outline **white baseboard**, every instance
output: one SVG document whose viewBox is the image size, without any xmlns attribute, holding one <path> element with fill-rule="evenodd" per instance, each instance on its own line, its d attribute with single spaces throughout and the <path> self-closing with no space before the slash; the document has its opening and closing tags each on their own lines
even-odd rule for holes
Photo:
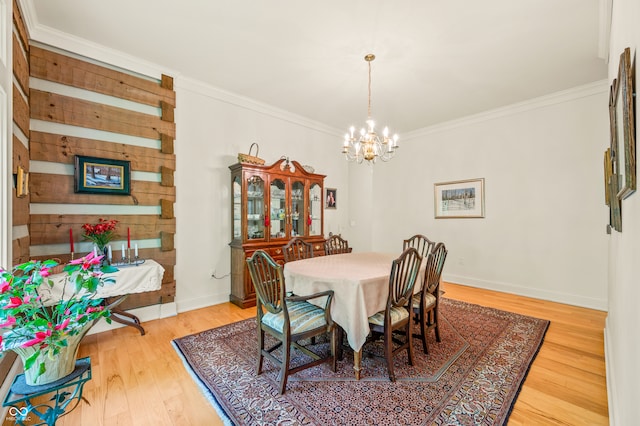
<svg viewBox="0 0 640 426">
<path fill-rule="evenodd" d="M 616 413 L 617 409 L 616 405 L 616 401 L 618 401 L 616 394 L 616 387 L 614 384 L 615 377 L 614 371 L 613 358 L 612 354 L 613 350 L 610 346 L 611 339 L 607 337 L 609 333 L 608 316 L 605 320 L 604 339 L 604 349 L 606 373 L 606 379 L 608 403 L 609 421 L 609 425 L 616 426 Z"/>
<path fill-rule="evenodd" d="M 214 305 L 227 302 L 229 301 L 229 294 L 225 292 L 206 297 L 198 297 L 176 302 L 154 305 L 125 311 L 138 317 L 142 323 L 153 320 L 177 315 L 178 313 L 203 308 Z M 102 320 L 95 324 L 87 334 L 93 334 L 115 329 L 127 326 L 113 321 L 109 324 Z"/>
<path fill-rule="evenodd" d="M 178 307 L 177 312 L 184 312 L 202 308 L 227 302 L 229 302 L 229 296 L 228 291 L 224 293 L 220 293 L 205 297 L 198 297 L 185 300 L 181 300 L 178 303 Z"/>
<path fill-rule="evenodd" d="M 483 280 L 469 277 L 447 274 L 443 274 L 442 280 L 446 282 L 502 292 L 544 300 L 597 310 L 606 311 L 608 308 L 606 300 L 597 299 L 564 293 L 518 286 L 513 284 Z"/>
</svg>

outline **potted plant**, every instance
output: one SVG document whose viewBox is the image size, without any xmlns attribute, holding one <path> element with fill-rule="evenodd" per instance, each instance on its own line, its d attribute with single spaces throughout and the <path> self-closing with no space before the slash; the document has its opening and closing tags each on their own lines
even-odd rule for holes
<svg viewBox="0 0 640 426">
<path fill-rule="evenodd" d="M 59 263 L 54 260 L 32 260 L 16 266 L 10 271 L 0 268 L 0 350 L 4 351 L 11 350 L 17 353 L 23 361 L 26 382 L 30 385 L 39 385 L 51 382 L 70 374 L 74 370 L 80 340 L 97 320 L 104 318 L 110 323 L 110 311 L 104 306 L 103 299 L 95 298 L 98 287 L 108 283 L 114 283 L 115 279 L 103 274 L 117 271 L 116 268 L 106 265 L 100 266 L 102 257 L 91 252 L 86 256 L 69 262 L 63 269 L 65 275 L 63 280 L 56 280 L 58 284 L 64 286 L 60 300 L 50 300 L 46 286 L 53 287 L 54 283 L 49 277 L 52 271 Z"/>
</svg>

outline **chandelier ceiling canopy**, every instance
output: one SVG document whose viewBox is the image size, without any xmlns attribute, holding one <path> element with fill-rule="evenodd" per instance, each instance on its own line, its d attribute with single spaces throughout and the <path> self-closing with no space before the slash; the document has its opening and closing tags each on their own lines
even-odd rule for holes
<svg viewBox="0 0 640 426">
<path fill-rule="evenodd" d="M 345 134 L 342 152 L 348 161 L 354 161 L 361 164 L 365 160 L 370 164 L 375 163 L 377 159 L 387 161 L 393 158 L 398 147 L 397 141 L 399 136 L 396 133 L 393 137 L 389 137 L 389 132 L 388 127 L 384 127 L 382 137 L 375 132 L 375 123 L 371 115 L 371 62 L 375 59 L 375 55 L 371 54 L 367 54 L 364 58 L 368 65 L 368 108 L 366 124 L 366 130 L 363 126 L 358 135 L 354 134 L 355 130 L 354 126 L 350 127 L 349 132 Z"/>
</svg>

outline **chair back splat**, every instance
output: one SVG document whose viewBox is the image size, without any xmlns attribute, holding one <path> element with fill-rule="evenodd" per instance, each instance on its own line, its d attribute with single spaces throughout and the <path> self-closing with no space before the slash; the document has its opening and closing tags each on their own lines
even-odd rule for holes
<svg viewBox="0 0 640 426">
<path fill-rule="evenodd" d="M 329 236 L 328 240 L 325 240 L 324 245 L 325 255 L 329 255 L 347 253 L 351 253 L 352 249 L 349 245 L 347 240 L 344 239 L 339 235 L 334 234 Z"/>
<path fill-rule="evenodd" d="M 283 246 L 283 254 L 285 263 L 287 262 L 309 258 L 314 257 L 313 244 L 305 242 L 302 238 L 298 237 L 293 237 L 287 244 Z"/>
<path fill-rule="evenodd" d="M 419 234 L 417 234 L 408 239 L 403 241 L 403 250 L 410 247 L 416 248 L 424 260 L 433 249 L 436 243 L 430 240 L 426 236 Z"/>
</svg>

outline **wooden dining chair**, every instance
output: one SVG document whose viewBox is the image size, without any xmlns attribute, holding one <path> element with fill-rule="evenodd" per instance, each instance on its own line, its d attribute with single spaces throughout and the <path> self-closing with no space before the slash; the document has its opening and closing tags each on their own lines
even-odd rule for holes
<svg viewBox="0 0 640 426">
<path fill-rule="evenodd" d="M 333 234 L 332 236 L 330 233 L 329 239 L 325 240 L 324 245 L 325 255 L 329 255 L 347 253 L 351 253 L 352 249 L 349 245 L 347 240 L 343 239 L 340 235 Z"/>
<path fill-rule="evenodd" d="M 369 325 L 372 333 L 369 341 L 374 340 L 380 335 L 384 335 L 384 356 L 386 360 L 389 377 L 391 381 L 396 381 L 392 357 L 406 349 L 408 358 L 408 364 L 413 366 L 412 331 L 412 299 L 415 282 L 422 259 L 416 248 L 408 248 L 396 259 L 392 263 L 391 271 L 389 279 L 389 291 L 385 309 L 369 317 Z"/>
<path fill-rule="evenodd" d="M 313 257 L 314 255 L 313 244 L 305 242 L 302 238 L 298 237 L 293 237 L 287 244 L 283 246 L 283 250 L 284 262 L 287 262 L 304 259 Z"/>
<path fill-rule="evenodd" d="M 435 243 L 427 238 L 425 235 L 417 234 L 408 239 L 403 241 L 403 250 L 404 250 L 410 247 L 417 249 L 419 253 L 422 257 L 424 261 L 429 253 L 434 249 Z"/>
<path fill-rule="evenodd" d="M 440 284 L 441 276 L 445 261 L 448 251 L 443 243 L 437 243 L 427 258 L 422 287 L 421 292 L 413 296 L 413 304 L 414 320 L 420 324 L 420 334 L 414 334 L 414 337 L 421 339 L 423 343 L 423 351 L 428 354 L 428 334 L 430 330 L 434 329 L 437 343 L 441 341 L 440 333 L 438 325 L 439 315 L 438 311 L 440 300 Z"/>
<path fill-rule="evenodd" d="M 289 375 L 325 362 L 332 362 L 332 371 L 336 372 L 337 333 L 335 323 L 331 320 L 330 309 L 333 293 L 332 289 L 306 296 L 287 296 L 282 266 L 277 263 L 263 250 L 257 250 L 247 261 L 249 272 L 256 291 L 258 347 L 257 375 L 262 374 L 264 356 L 279 367 L 279 393 L 284 394 Z M 330 354 L 325 357 L 298 343 L 302 340 L 326 334 L 330 336 Z M 290 363 L 292 347 L 309 356 L 313 360 L 291 368 Z M 278 342 L 270 348 L 265 348 L 265 332 L 274 337 Z M 308 300 L 325 297 L 323 308 L 312 304 Z M 281 348 L 281 358 L 275 357 L 274 350 Z"/>
</svg>

